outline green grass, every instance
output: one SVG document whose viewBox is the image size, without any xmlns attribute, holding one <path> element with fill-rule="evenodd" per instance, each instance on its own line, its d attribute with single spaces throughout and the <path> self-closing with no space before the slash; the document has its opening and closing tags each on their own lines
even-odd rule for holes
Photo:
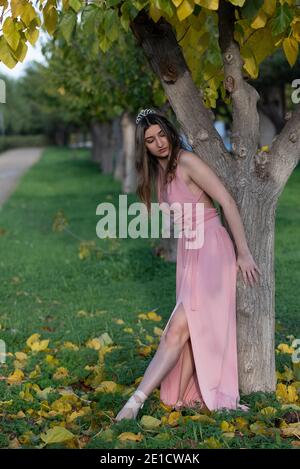
<svg viewBox="0 0 300 469">
<path fill-rule="evenodd" d="M 82 396 L 92 401 L 93 417 L 80 417 L 72 429 L 80 435 L 86 432 L 91 438 L 86 447 L 94 448 L 127 447 L 161 448 L 201 446 L 204 440 L 213 436 L 225 447 L 290 447 L 289 440 L 284 440 L 275 435 L 246 435 L 242 438 L 223 439 L 219 424 L 222 420 L 228 420 L 228 416 L 220 413 L 216 418 L 218 425 L 200 424 L 194 421 L 175 427 L 165 426 L 158 435 L 145 432 L 143 442 L 120 443 L 115 437 L 124 430 L 138 433 L 142 429 L 137 421 L 124 421 L 111 426 L 113 433 L 112 441 L 103 438 L 101 431 L 110 426 L 109 410 L 118 410 L 125 399 L 120 392 L 95 394 L 84 382 L 89 379 L 91 372 L 85 369 L 86 365 L 95 366 L 98 362 L 98 352 L 85 346 L 86 341 L 107 332 L 114 342 L 123 348 L 115 349 L 105 355 L 105 379 L 132 386 L 136 378 L 142 376 L 151 357 L 137 354 L 137 339 L 148 345 L 146 334 L 153 336 L 153 326 L 164 327 L 175 304 L 175 263 L 168 263 L 152 254 L 153 240 L 132 239 L 101 240 L 96 237 L 96 207 L 100 202 L 107 201 L 118 205 L 118 196 L 122 193 L 120 185 L 112 176 L 100 174 L 96 166 L 91 162 L 88 151 L 49 148 L 39 163 L 26 174 L 15 192 L 0 211 L 0 245 L 1 254 L 0 261 L 0 338 L 6 342 L 7 352 L 28 351 L 26 340 L 34 333 L 41 333 L 41 339 L 50 339 L 48 351 L 30 355 L 24 371 L 26 376 L 37 367 L 41 368 L 28 382 L 37 384 L 43 389 L 48 386 L 58 387 L 61 382 L 53 381 L 54 367 L 43 359 L 48 352 L 59 360 L 59 365 L 69 369 L 69 375 L 61 384 L 70 386 Z M 277 212 L 276 235 L 276 296 L 277 342 L 286 341 L 286 335 L 298 333 L 297 315 L 299 308 L 297 289 L 299 282 L 299 212 L 296 208 L 300 174 L 299 167 L 291 177 L 281 197 Z M 27 431 L 33 432 L 29 442 L 21 443 L 25 447 L 34 447 L 41 443 L 40 434 L 64 418 L 59 416 L 37 420 L 26 413 L 29 408 L 37 412 L 41 409 L 41 401 L 22 398 L 19 394 L 25 384 L 8 386 L 3 379 L 0 383 L 0 401 L 14 400 L 6 412 L 2 412 L 0 447 L 7 447 L 13 435 L 19 438 Z M 71 231 L 84 240 L 95 240 L 96 247 L 104 251 L 102 258 L 94 254 L 84 260 L 79 259 L 79 241 L 66 233 L 52 231 L 54 215 L 63 209 Z M 272 405 L 278 408 L 277 419 L 283 412 L 274 396 L 255 395 L 246 398 L 253 408 L 252 417 L 254 423 L 260 408 Z M 144 405 L 143 413 L 160 417 L 166 412 L 158 406 L 159 400 L 156 392 Z M 162 318 L 161 322 L 137 321 L 137 314 L 155 310 Z M 14 370 L 13 357 L 9 357 L 6 365 L 1 365 L 4 376 Z M 63 349 L 60 344 L 68 340 L 80 347 L 77 352 Z M 290 356 L 279 355 L 281 368 L 289 362 Z M 49 396 L 51 402 L 61 397 L 56 391 Z M 123 327 L 133 327 L 134 335 L 124 332 Z M 26 418 L 12 418 L 20 411 L 25 412 Z M 129 194 L 128 203 L 137 200 L 134 194 Z M 113 319 L 124 319 L 125 325 L 116 324 Z M 244 414 L 238 411 L 232 413 L 232 418 Z"/>
</svg>

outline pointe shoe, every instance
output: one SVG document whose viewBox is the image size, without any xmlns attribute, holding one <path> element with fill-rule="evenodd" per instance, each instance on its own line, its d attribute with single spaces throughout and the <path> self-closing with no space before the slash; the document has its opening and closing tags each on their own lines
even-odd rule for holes
<svg viewBox="0 0 300 469">
<path fill-rule="evenodd" d="M 115 422 L 118 422 L 124 419 L 136 419 L 136 417 L 140 408 L 143 408 L 144 404 L 144 402 L 147 398 L 148 396 L 143 393 L 142 391 L 138 390 L 136 390 L 121 410 L 114 419 Z M 137 395 L 138 399 L 135 399 Z"/>
</svg>

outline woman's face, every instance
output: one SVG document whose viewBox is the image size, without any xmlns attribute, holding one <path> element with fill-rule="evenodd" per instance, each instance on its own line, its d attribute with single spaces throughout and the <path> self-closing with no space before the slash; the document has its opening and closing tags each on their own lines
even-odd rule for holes
<svg viewBox="0 0 300 469">
<path fill-rule="evenodd" d="M 157 157 L 166 158 L 169 156 L 170 146 L 167 137 L 165 133 L 158 124 L 153 124 L 147 129 L 146 129 L 144 137 L 145 144 L 150 153 Z"/>
</svg>

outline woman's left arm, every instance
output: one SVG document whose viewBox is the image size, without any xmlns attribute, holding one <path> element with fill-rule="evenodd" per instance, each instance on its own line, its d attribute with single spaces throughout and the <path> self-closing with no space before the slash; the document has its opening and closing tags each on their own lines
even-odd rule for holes
<svg viewBox="0 0 300 469">
<path fill-rule="evenodd" d="M 221 205 L 229 225 L 234 238 L 237 250 L 237 271 L 240 267 L 245 284 L 249 281 L 251 286 L 258 281 L 258 277 L 257 273 L 261 274 L 260 270 L 256 264 L 252 256 L 248 246 L 243 225 L 236 203 L 219 178 L 214 172 L 199 156 L 192 152 L 185 152 L 181 159 L 183 165 L 187 173 L 195 183 L 199 185 L 202 189 Z"/>
</svg>

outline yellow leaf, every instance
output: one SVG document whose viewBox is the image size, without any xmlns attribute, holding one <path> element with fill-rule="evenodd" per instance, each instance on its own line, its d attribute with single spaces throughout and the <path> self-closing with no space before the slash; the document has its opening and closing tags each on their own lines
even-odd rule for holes
<svg viewBox="0 0 300 469">
<path fill-rule="evenodd" d="M 161 420 L 148 415 L 143 415 L 141 419 L 140 423 L 143 427 L 147 429 L 151 429 L 158 428 L 161 424 Z"/>
<path fill-rule="evenodd" d="M 50 35 L 54 33 L 56 29 L 58 17 L 58 14 L 56 9 L 54 5 L 52 5 L 48 1 L 46 5 L 43 9 L 44 25 L 47 31 Z"/>
<path fill-rule="evenodd" d="M 143 436 L 140 432 L 137 434 L 135 434 L 131 432 L 122 432 L 118 437 L 119 440 L 122 441 L 134 441 L 138 442 L 143 440 Z"/>
<path fill-rule="evenodd" d="M 176 411 L 172 411 L 174 412 L 171 412 L 168 418 L 168 423 L 170 426 L 174 426 L 178 425 L 178 422 L 181 416 L 181 412 Z"/>
<path fill-rule="evenodd" d="M 250 425 L 250 431 L 258 435 L 267 435 L 267 429 L 266 425 L 262 422 L 260 421 L 258 421 Z"/>
<path fill-rule="evenodd" d="M 59 360 L 52 355 L 48 354 L 47 354 L 45 358 L 45 361 L 50 365 L 54 366 L 58 366 L 59 362 Z"/>
<path fill-rule="evenodd" d="M 167 412 L 170 412 L 172 408 L 171 406 L 168 406 L 161 401 L 160 400 L 160 404 L 159 404 L 161 408 Z"/>
<path fill-rule="evenodd" d="M 13 50 L 12 53 L 16 59 L 20 62 L 24 62 L 23 61 L 26 55 L 28 48 L 28 47 L 24 41 L 22 40 L 21 39 L 16 50 Z M 42 301 L 37 298 L 37 301 L 41 303 Z"/>
<path fill-rule="evenodd" d="M 148 318 L 146 314 L 142 313 L 138 315 L 138 318 L 141 319 L 147 320 Z"/>
<path fill-rule="evenodd" d="M 263 4 L 262 8 L 269 16 L 273 16 L 274 12 L 275 14 L 276 6 L 276 0 L 264 0 L 264 4 Z"/>
<path fill-rule="evenodd" d="M 195 3 L 201 6 L 210 10 L 217 10 L 219 6 L 219 0 L 195 0 Z"/>
<path fill-rule="evenodd" d="M 20 35 L 16 27 L 16 24 L 10 16 L 5 19 L 5 20 L 2 27 L 3 33 L 4 36 L 7 42 L 13 50 L 16 50 L 18 46 L 20 39 Z"/>
<path fill-rule="evenodd" d="M 150 5 L 149 12 L 149 16 L 154 20 L 152 21 L 157 22 L 163 14 L 163 12 L 157 8 L 156 7 L 152 2 Z"/>
<path fill-rule="evenodd" d="M 32 437 L 34 437 L 34 433 L 31 431 L 26 431 L 24 434 L 19 437 L 19 440 L 22 445 L 29 445 L 32 441 Z"/>
<path fill-rule="evenodd" d="M 266 14 L 263 10 L 264 9 L 260 9 L 256 17 L 251 24 L 251 26 L 254 30 L 255 29 L 263 28 L 266 24 L 268 18 Z"/>
<path fill-rule="evenodd" d="M 53 379 L 58 380 L 65 378 L 69 373 L 67 369 L 63 367 L 59 367 L 55 373 L 53 375 Z"/>
<path fill-rule="evenodd" d="M 154 312 L 149 312 L 147 315 L 148 318 L 153 321 L 161 321 L 162 318 Z"/>
<path fill-rule="evenodd" d="M 281 429 L 281 434 L 286 437 L 290 437 L 295 436 L 299 438 L 300 438 L 300 422 L 296 422 L 291 424 L 290 424 L 286 427 Z"/>
<path fill-rule="evenodd" d="M 234 432 L 235 430 L 235 426 L 230 423 L 226 421 L 222 421 L 220 427 L 223 433 L 224 432 Z"/>
<path fill-rule="evenodd" d="M 22 369 L 26 367 L 26 361 L 22 361 L 14 360 L 13 365 L 14 363 L 14 368 L 17 369 Z"/>
<path fill-rule="evenodd" d="M 172 2 L 175 6 L 177 9 L 181 3 L 184 1 L 182 0 L 172 0 Z"/>
<path fill-rule="evenodd" d="M 50 429 L 45 433 L 41 434 L 41 439 L 46 443 L 44 444 L 61 443 L 75 438 L 75 435 L 73 434 L 68 430 L 60 426 L 54 426 L 54 427 Z"/>
<path fill-rule="evenodd" d="M 112 381 L 103 381 L 95 390 L 95 392 L 102 392 L 106 393 L 115 392 L 117 389 L 118 384 Z"/>
<path fill-rule="evenodd" d="M 17 384 L 21 383 L 24 378 L 24 373 L 19 369 L 18 369 L 13 372 L 13 373 L 8 376 L 7 380 L 8 384 Z"/>
<path fill-rule="evenodd" d="M 248 426 L 248 422 L 245 418 L 241 417 L 237 417 L 235 420 L 235 425 L 238 430 L 241 430 L 247 427 Z"/>
<path fill-rule="evenodd" d="M 18 449 L 22 446 L 21 445 L 18 439 L 16 437 L 10 440 L 9 441 L 9 446 L 8 444 L 9 449 Z"/>
<path fill-rule="evenodd" d="M 83 416 L 91 412 L 91 409 L 89 407 L 85 407 L 77 411 L 72 412 L 68 417 L 67 415 L 67 422 L 70 423 L 77 419 L 78 418 Z"/>
<path fill-rule="evenodd" d="M 79 351 L 79 347 L 71 342 L 67 341 L 63 343 L 63 347 L 61 347 L 69 350 Z"/>
<path fill-rule="evenodd" d="M 298 17 L 299 18 L 294 18 L 291 24 L 292 26 L 293 36 L 299 43 L 300 41 L 300 18 Z"/>
<path fill-rule="evenodd" d="M 38 364 L 34 367 L 36 368 L 29 374 L 29 378 L 31 379 L 35 378 L 41 374 L 41 370 L 39 365 Z"/>
<path fill-rule="evenodd" d="M 187 421 L 189 420 L 198 421 L 201 423 L 204 423 L 213 424 L 216 422 L 215 419 L 212 418 L 207 415 L 203 414 L 198 414 L 200 415 L 196 415 L 188 416 L 184 417 L 184 420 Z"/>
<path fill-rule="evenodd" d="M 151 346 L 143 346 L 145 347 L 141 347 L 138 349 L 138 353 L 141 355 L 146 357 L 150 355 L 152 351 L 152 350 Z"/>
<path fill-rule="evenodd" d="M 261 409 L 260 413 L 265 416 L 269 417 L 273 416 L 277 413 L 277 409 L 273 407 L 268 406 L 270 407 L 266 407 L 262 409 Z"/>
<path fill-rule="evenodd" d="M 258 66 L 254 55 L 251 49 L 246 45 L 243 45 L 241 49 L 241 53 L 243 60 L 244 58 L 244 63 L 243 67 L 249 74 L 252 78 L 257 78 L 258 76 Z"/>
<path fill-rule="evenodd" d="M 3 407 L 5 406 L 9 406 L 13 404 L 13 400 L 9 400 L 7 401 L 0 401 L 0 407 L 3 406 Z"/>
<path fill-rule="evenodd" d="M 125 324 L 124 320 L 120 319 L 116 319 L 113 321 L 117 324 L 122 325 L 120 324 Z"/>
<path fill-rule="evenodd" d="M 286 57 L 291 67 L 294 65 L 297 59 L 299 50 L 299 46 L 297 40 L 292 37 L 288 37 L 290 38 L 285 38 L 283 41 L 283 49 Z"/>
<path fill-rule="evenodd" d="M 101 346 L 101 342 L 100 342 L 99 338 L 93 338 L 95 339 L 90 339 L 86 344 L 87 347 L 90 348 L 94 349 L 95 350 L 100 350 Z"/>
<path fill-rule="evenodd" d="M 50 340 L 44 340 L 40 341 L 39 339 L 40 335 L 36 333 L 32 335 L 27 339 L 26 343 L 31 350 L 34 351 L 39 351 L 44 350 L 48 347 L 49 341 Z"/>
<path fill-rule="evenodd" d="M 23 398 L 23 400 L 28 402 L 32 402 L 34 399 L 33 395 L 28 391 L 30 390 L 23 390 L 25 391 L 20 391 L 19 395 L 22 400 Z"/>
<path fill-rule="evenodd" d="M 287 386 L 282 383 L 277 384 L 276 395 L 277 400 L 278 400 L 283 403 L 293 403 L 297 402 L 298 398 L 297 393 L 297 389 L 292 385 Z"/>
<path fill-rule="evenodd" d="M 45 389 L 36 391 L 36 396 L 37 394 L 38 399 L 42 400 L 46 400 L 48 399 L 48 395 L 53 391 L 53 388 L 51 387 L 46 387 Z"/>
<path fill-rule="evenodd" d="M 277 349 L 282 353 L 293 354 L 294 350 L 294 348 L 289 346 L 288 344 L 282 343 L 278 345 Z"/>
<path fill-rule="evenodd" d="M 235 432 L 223 432 L 222 436 L 226 438 L 234 438 L 235 436 Z"/>
<path fill-rule="evenodd" d="M 193 13 L 194 7 L 194 3 L 193 3 L 189 0 L 183 0 L 183 1 L 180 5 L 177 10 L 177 14 L 179 21 L 182 21 Z"/>
<path fill-rule="evenodd" d="M 128 327 L 129 328 L 124 328 L 123 330 L 125 331 L 123 332 L 132 333 L 133 333 L 133 329 Z"/>
<path fill-rule="evenodd" d="M 48 348 L 49 340 L 40 340 L 42 341 L 37 341 L 33 343 L 31 348 L 32 350 L 37 352 L 42 351 Z"/>
<path fill-rule="evenodd" d="M 163 334 L 163 330 L 162 329 L 155 326 L 153 329 L 154 334 L 160 336 Z"/>
<path fill-rule="evenodd" d="M 16 358 L 20 361 L 24 361 L 28 359 L 28 357 L 26 353 L 22 352 L 15 352 L 15 354 Z"/>
<path fill-rule="evenodd" d="M 24 33 L 26 38 L 30 43 L 33 47 L 34 46 L 39 37 L 39 31 L 35 26 L 31 27 L 31 25 Z"/>
</svg>

